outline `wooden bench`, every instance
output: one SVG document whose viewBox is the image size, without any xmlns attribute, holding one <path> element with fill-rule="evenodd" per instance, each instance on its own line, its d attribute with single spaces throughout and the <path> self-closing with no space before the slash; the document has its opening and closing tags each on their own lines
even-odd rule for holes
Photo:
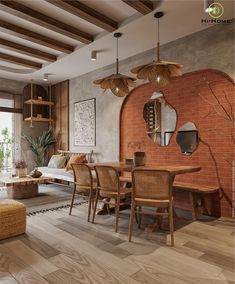
<svg viewBox="0 0 235 284">
<path fill-rule="evenodd" d="M 190 192 L 189 193 L 190 201 L 192 209 L 192 219 L 193 221 L 198 219 L 199 215 L 202 213 L 208 214 L 208 211 L 205 205 L 204 195 L 207 194 L 213 194 L 217 192 L 218 192 L 219 188 L 218 186 L 211 186 L 195 184 L 182 182 L 174 182 L 173 186 L 173 190 L 177 190 Z M 121 175 L 120 180 L 124 187 L 125 186 L 132 183 L 131 177 L 129 176 L 122 176 Z"/>
<path fill-rule="evenodd" d="M 208 210 L 206 209 L 204 197 L 205 194 L 213 194 L 217 192 L 218 192 L 219 188 L 218 186 L 211 186 L 195 184 L 188 183 L 182 182 L 174 182 L 173 186 L 173 190 L 177 190 L 188 191 L 189 193 L 190 201 L 192 208 L 192 219 L 193 221 L 198 219 L 199 215 L 203 212 L 204 212 L 208 215 Z"/>
</svg>

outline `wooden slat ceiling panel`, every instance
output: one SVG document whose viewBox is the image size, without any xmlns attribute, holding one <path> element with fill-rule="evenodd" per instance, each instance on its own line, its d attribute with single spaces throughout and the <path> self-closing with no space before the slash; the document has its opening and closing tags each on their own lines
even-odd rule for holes
<svg viewBox="0 0 235 284">
<path fill-rule="evenodd" d="M 15 64 L 30 68 L 37 69 L 39 69 L 43 66 L 39 63 L 35 62 L 21 58 L 6 54 L 0 52 L 0 60 Z"/>
<path fill-rule="evenodd" d="M 130 6 L 135 9 L 139 12 L 144 15 L 149 13 L 153 11 L 154 10 L 153 3 L 152 1 L 148 0 L 121 0 Z"/>
<path fill-rule="evenodd" d="M 30 8 L 15 1 L 11 0 L 12 1 L 0 0 L 0 8 L 4 11 L 11 14 L 23 19 L 31 22 L 38 25 L 49 29 L 55 32 L 57 32 L 87 44 L 93 41 L 93 36 L 85 32 L 66 24 L 59 21 L 55 19 Z"/>
<path fill-rule="evenodd" d="M 8 50 L 15 51 L 21 54 L 23 54 L 40 59 L 47 61 L 52 62 L 56 61 L 57 57 L 56 56 L 49 53 L 44 52 L 33 48 L 22 45 L 11 41 L 0 38 L 0 47 L 4 48 Z"/>
<path fill-rule="evenodd" d="M 0 20 L 0 30 L 4 32 L 6 32 L 10 34 L 39 44 L 65 53 L 69 53 L 73 52 L 73 46 L 71 46 L 62 42 L 55 40 L 45 36 L 20 27 L 7 22 L 2 20 Z"/>
<path fill-rule="evenodd" d="M 93 41 L 93 35 L 76 26 L 64 22 L 65 15 L 62 21 L 54 18 L 53 13 L 45 15 L 42 9 L 38 11 L 36 6 L 27 7 L 27 1 L 17 0 L 0 0 L 0 10 L 5 13 L 0 21 L 0 31 L 6 35 L 14 38 L 0 38 L 0 48 L 4 50 L 0 53 L 0 60 L 21 66 L 28 67 L 35 69 L 41 69 L 42 63 L 32 61 L 28 59 L 22 58 L 22 55 L 50 62 L 57 61 L 57 55 L 39 49 L 46 48 L 52 49 L 55 53 L 57 51 L 68 54 L 73 52 L 75 47 L 73 43 L 64 43 L 66 39 L 61 36 L 66 36 L 68 41 L 76 40 L 82 43 L 88 44 Z M 49 6 L 62 11 L 64 14 L 68 13 L 86 22 L 104 30 L 111 32 L 115 31 L 118 27 L 118 22 L 98 11 L 91 6 L 87 6 L 85 2 L 74 0 L 40 0 L 41 2 L 48 3 L 48 11 Z M 154 10 L 152 1 L 146 0 L 120 0 L 141 13 L 146 14 Z M 28 30 L 26 21 L 30 21 L 33 25 Z M 55 33 L 62 35 L 53 39 Z M 43 28 L 47 29 L 47 33 L 43 34 Z M 17 42 L 18 38 L 25 42 L 21 43 Z M 8 15 L 12 16 L 11 21 L 8 20 Z M 14 56 L 17 52 L 20 57 Z M 29 42 L 32 46 L 27 46 Z M 7 52 L 12 54 L 7 54 Z"/>
<path fill-rule="evenodd" d="M 118 27 L 118 23 L 109 18 L 95 10 L 90 7 L 87 6 L 81 2 L 77 1 L 69 0 L 44 0 L 64 10 L 81 18 L 103 29 L 111 32 L 117 29 Z"/>
</svg>

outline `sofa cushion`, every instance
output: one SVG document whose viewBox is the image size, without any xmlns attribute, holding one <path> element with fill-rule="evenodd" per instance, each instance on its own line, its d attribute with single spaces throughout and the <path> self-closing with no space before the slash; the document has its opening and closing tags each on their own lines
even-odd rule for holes
<svg viewBox="0 0 235 284">
<path fill-rule="evenodd" d="M 72 169 L 71 163 L 72 164 L 77 164 L 84 163 L 88 162 L 86 160 L 86 155 L 84 154 L 79 154 L 77 155 L 72 155 L 69 160 L 66 166 L 66 171 L 71 171 Z"/>
<path fill-rule="evenodd" d="M 66 159 L 66 157 L 61 155 L 53 155 L 50 160 L 48 164 L 48 168 L 55 168 L 60 169 L 65 167 Z"/>
<path fill-rule="evenodd" d="M 70 182 L 74 182 L 74 178 L 73 173 L 72 171 L 66 171 L 66 169 L 64 168 L 60 169 L 44 167 L 38 167 L 38 170 L 42 172 L 43 174 L 43 176 L 55 178 L 53 179 L 56 179 Z"/>
</svg>

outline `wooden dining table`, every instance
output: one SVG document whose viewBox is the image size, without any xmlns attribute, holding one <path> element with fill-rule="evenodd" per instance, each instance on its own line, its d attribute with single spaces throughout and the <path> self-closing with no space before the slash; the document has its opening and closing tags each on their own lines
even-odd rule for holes
<svg viewBox="0 0 235 284">
<path fill-rule="evenodd" d="M 123 162 L 103 162 L 99 163 L 90 163 L 86 164 L 91 168 L 89 169 L 94 169 L 95 166 L 110 166 L 116 169 L 119 173 L 126 172 L 131 172 L 133 169 L 138 168 L 151 169 L 162 170 L 166 170 L 170 172 L 173 178 L 177 175 L 189 173 L 197 172 L 201 170 L 201 167 L 197 166 L 190 166 L 184 165 L 180 166 L 176 165 L 163 165 L 151 164 L 144 166 L 136 166 L 132 164 L 127 164 Z"/>
<path fill-rule="evenodd" d="M 139 168 L 148 169 L 165 170 L 169 171 L 172 177 L 172 183 L 173 183 L 176 176 L 178 175 L 190 173 L 197 172 L 201 170 L 201 166 L 196 166 L 180 165 L 182 166 L 174 165 L 164 165 L 150 164 L 143 166 L 136 166 L 132 164 L 127 164 L 124 162 L 102 162 L 98 163 L 90 163 L 86 164 L 91 168 L 89 169 L 94 170 L 95 166 L 110 166 L 114 168 L 121 174 L 124 172 L 129 172 L 129 173 L 134 169 Z M 147 232 L 148 231 L 155 231 L 158 226 L 158 221 L 156 220 L 150 225 L 146 227 Z M 131 177 L 129 177 L 125 180 L 131 182 Z M 174 209 L 173 209 L 174 213 L 174 217 L 177 218 L 177 216 Z"/>
</svg>

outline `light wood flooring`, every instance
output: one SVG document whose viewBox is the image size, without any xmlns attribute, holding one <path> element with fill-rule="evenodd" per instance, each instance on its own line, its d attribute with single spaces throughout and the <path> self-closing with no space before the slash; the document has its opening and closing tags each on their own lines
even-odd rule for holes
<svg viewBox="0 0 235 284">
<path fill-rule="evenodd" d="M 66 284 L 81 283 L 85 284 L 126 283 L 181 284 L 210 284 L 235 283 L 234 264 L 234 224 L 232 220 L 223 218 L 215 220 L 205 220 L 193 222 L 182 219 L 176 221 L 175 242 L 175 247 L 169 247 L 168 231 L 164 230 L 152 233 L 148 233 L 144 231 L 145 224 L 151 222 L 151 219 L 144 219 L 142 228 L 138 230 L 135 223 L 132 243 L 127 242 L 127 237 L 129 218 L 129 210 L 122 211 L 120 215 L 120 222 L 119 233 L 114 233 L 114 215 L 97 216 L 95 225 L 86 222 L 86 213 L 87 207 L 83 205 L 74 208 L 72 217 L 68 215 L 68 209 L 45 213 L 34 216 L 28 217 L 27 234 L 0 242 L 0 284 L 26 283 L 41 284 L 47 283 L 58 284 Z M 163 226 L 167 228 L 167 223 Z"/>
</svg>

